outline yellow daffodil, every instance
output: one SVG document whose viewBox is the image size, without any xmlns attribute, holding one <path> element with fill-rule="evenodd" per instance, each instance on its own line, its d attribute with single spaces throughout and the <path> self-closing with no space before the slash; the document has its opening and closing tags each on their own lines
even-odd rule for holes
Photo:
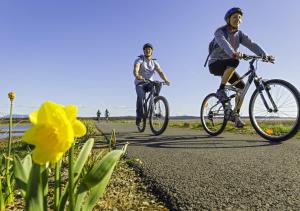
<svg viewBox="0 0 300 211">
<path fill-rule="evenodd" d="M 54 163 L 58 161 L 66 151 L 70 148 L 74 141 L 75 137 L 80 137 L 86 134 L 86 129 L 83 123 L 77 120 L 77 107 L 73 105 L 65 106 L 60 105 L 52 102 L 44 102 L 41 106 L 37 111 L 33 112 L 29 115 L 29 119 L 33 125 L 33 127 L 26 131 L 22 138 L 26 142 L 30 144 L 35 145 L 35 149 L 33 150 L 32 157 L 35 162 L 41 165 L 45 164 L 48 162 Z"/>
<path fill-rule="evenodd" d="M 15 99 L 16 95 L 14 92 L 9 92 L 8 95 L 9 99 L 12 101 Z"/>
</svg>

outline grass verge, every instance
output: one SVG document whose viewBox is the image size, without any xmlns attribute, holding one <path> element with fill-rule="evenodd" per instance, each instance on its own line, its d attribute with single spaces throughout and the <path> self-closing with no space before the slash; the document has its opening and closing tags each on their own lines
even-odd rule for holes
<svg viewBox="0 0 300 211">
<path fill-rule="evenodd" d="M 121 210 L 151 210 L 164 211 L 169 210 L 150 190 L 141 177 L 131 166 L 132 162 L 137 162 L 137 160 L 121 160 L 114 171 L 111 179 L 103 198 L 98 202 L 94 210 L 110 210 L 114 211 Z M 95 138 L 95 146 L 89 159 L 88 166 L 100 153 L 102 157 L 108 149 L 107 144 L 102 140 L 104 140 L 100 133 L 96 128 L 93 121 L 84 121 L 88 131 L 86 137 L 78 141 L 77 145 L 81 145 L 83 141 L 89 138 Z M 21 137 L 13 137 L 12 152 L 19 155 L 22 158 L 26 156 L 31 150 L 30 146 L 20 141 Z M 24 210 L 24 200 L 18 190 L 15 190 L 15 197 L 14 204 L 6 207 L 6 210 Z M 2 139 L 0 143 L 0 153 L 5 153 L 7 145 L 7 139 Z M 62 174 L 63 181 L 67 182 L 67 166 L 64 166 Z M 53 201 L 53 196 L 49 196 L 48 200 Z M 49 182 L 49 189 L 53 188 Z"/>
</svg>

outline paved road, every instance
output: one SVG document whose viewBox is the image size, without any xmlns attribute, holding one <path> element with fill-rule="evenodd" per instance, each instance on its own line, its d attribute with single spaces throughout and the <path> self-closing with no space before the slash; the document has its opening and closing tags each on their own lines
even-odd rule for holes
<svg viewBox="0 0 300 211">
<path fill-rule="evenodd" d="M 129 141 L 128 156 L 134 158 L 139 158 L 144 162 L 143 171 L 144 175 L 151 181 L 160 194 L 169 204 L 172 210 L 300 210 L 300 139 L 295 139 L 280 144 L 273 145 L 258 136 L 249 136 L 225 133 L 216 138 L 209 137 L 203 132 L 197 130 L 169 128 L 162 136 L 153 136 L 148 128 L 144 133 L 137 133 L 134 124 L 108 123 L 103 122 L 98 125 L 105 134 L 109 134 L 114 127 L 117 131 L 118 143 Z"/>
</svg>

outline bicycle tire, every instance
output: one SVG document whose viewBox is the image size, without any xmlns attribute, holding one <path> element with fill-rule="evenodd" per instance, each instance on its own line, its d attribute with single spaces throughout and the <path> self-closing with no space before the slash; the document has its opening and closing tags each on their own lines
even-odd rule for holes
<svg viewBox="0 0 300 211">
<path fill-rule="evenodd" d="M 162 126 L 158 131 L 155 127 L 155 125 L 153 113 L 153 108 L 151 108 L 149 118 L 149 122 L 150 128 L 154 135 L 159 135 L 163 133 L 166 129 L 168 125 L 169 119 L 169 106 L 167 101 L 165 97 L 161 96 L 158 96 L 154 98 L 154 104 L 155 104 L 160 101 L 164 104 L 165 112 L 164 119 L 162 125 Z M 159 115 L 161 115 L 160 113 Z"/>
<path fill-rule="evenodd" d="M 200 117 L 202 126 L 207 133 L 212 136 L 216 136 L 222 133 L 224 130 L 227 124 L 227 119 L 225 118 L 225 114 L 224 112 L 223 118 L 216 118 L 216 120 L 221 120 L 220 128 L 213 130 L 210 127 L 209 129 L 209 125 L 205 120 L 206 115 L 205 114 L 205 110 L 208 106 L 208 102 L 210 98 L 215 98 L 216 102 L 218 102 L 218 99 L 215 93 L 210 93 L 212 94 L 208 94 L 204 99 L 201 106 L 200 113 Z M 225 105 L 223 104 L 218 105 L 221 106 L 223 109 L 223 113 L 225 110 Z M 212 114 L 208 119 L 212 116 L 212 117 L 214 116 L 212 112 Z M 212 120 L 212 125 L 214 125 L 213 121 Z M 221 113 L 220 114 L 221 116 Z"/>
<path fill-rule="evenodd" d="M 145 118 L 142 118 L 141 122 L 138 126 L 137 124 L 137 128 L 139 132 L 144 132 L 146 128 L 146 124 L 147 112 L 147 103 L 146 105 L 144 100 L 143 102 L 143 117 Z"/>
<path fill-rule="evenodd" d="M 300 126 L 300 113 L 299 115 L 300 107 L 300 95 L 298 90 L 290 83 L 286 81 L 278 79 L 273 79 L 265 82 L 264 83 L 265 87 L 271 87 L 277 85 L 284 87 L 291 93 L 295 100 L 296 105 L 297 109 L 295 117 L 295 122 L 291 130 L 284 135 L 276 137 L 271 134 L 275 133 L 272 128 L 268 129 L 265 129 L 259 126 L 258 123 L 259 116 L 257 117 L 253 114 L 254 110 L 255 103 L 258 98 L 259 94 L 258 90 L 256 89 L 253 93 L 250 100 L 249 105 L 249 113 L 250 121 L 253 127 L 258 134 L 262 137 L 272 142 L 280 142 L 285 141 L 291 138 L 296 135 L 296 134 L 299 130 Z M 284 96 L 288 96 L 288 93 L 284 94 L 282 95 Z M 266 116 L 265 115 L 266 120 L 268 117 L 271 121 L 271 118 Z M 277 117 L 277 121 L 281 120 L 279 119 L 281 118 Z M 278 102 L 280 99 L 280 97 L 278 97 Z M 273 95 L 272 98 L 276 98 Z M 270 129 L 270 132 L 266 131 Z M 269 89 L 272 90 L 272 88 Z"/>
</svg>

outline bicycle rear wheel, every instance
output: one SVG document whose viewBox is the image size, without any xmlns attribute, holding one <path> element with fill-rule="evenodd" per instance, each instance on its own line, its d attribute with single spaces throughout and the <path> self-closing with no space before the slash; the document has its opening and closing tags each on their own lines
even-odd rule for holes
<svg viewBox="0 0 300 211">
<path fill-rule="evenodd" d="M 167 127 L 169 119 L 169 108 L 167 100 L 162 96 L 158 96 L 154 98 L 154 105 L 152 109 L 150 111 L 150 115 L 149 122 L 151 131 L 156 135 L 159 135 L 163 133 Z"/>
<path fill-rule="evenodd" d="M 202 103 L 200 112 L 201 122 L 204 129 L 207 133 L 213 136 L 216 136 L 222 133 L 226 127 L 227 121 L 225 117 L 225 108 L 223 104 L 219 101 L 215 93 L 210 93 L 212 94 L 207 95 L 203 101 Z"/>
<path fill-rule="evenodd" d="M 257 89 L 254 92 L 250 100 L 249 111 L 250 120 L 252 125 L 258 134 L 264 138 L 270 141 L 278 142 L 287 140 L 291 138 L 298 132 L 300 125 L 300 117 L 299 113 L 300 103 L 300 95 L 297 89 L 291 84 L 283 80 L 275 79 L 264 82 L 265 88 L 262 93 L 267 103 L 271 110 L 267 109 Z M 272 100 L 275 104 L 273 106 Z"/>
</svg>

